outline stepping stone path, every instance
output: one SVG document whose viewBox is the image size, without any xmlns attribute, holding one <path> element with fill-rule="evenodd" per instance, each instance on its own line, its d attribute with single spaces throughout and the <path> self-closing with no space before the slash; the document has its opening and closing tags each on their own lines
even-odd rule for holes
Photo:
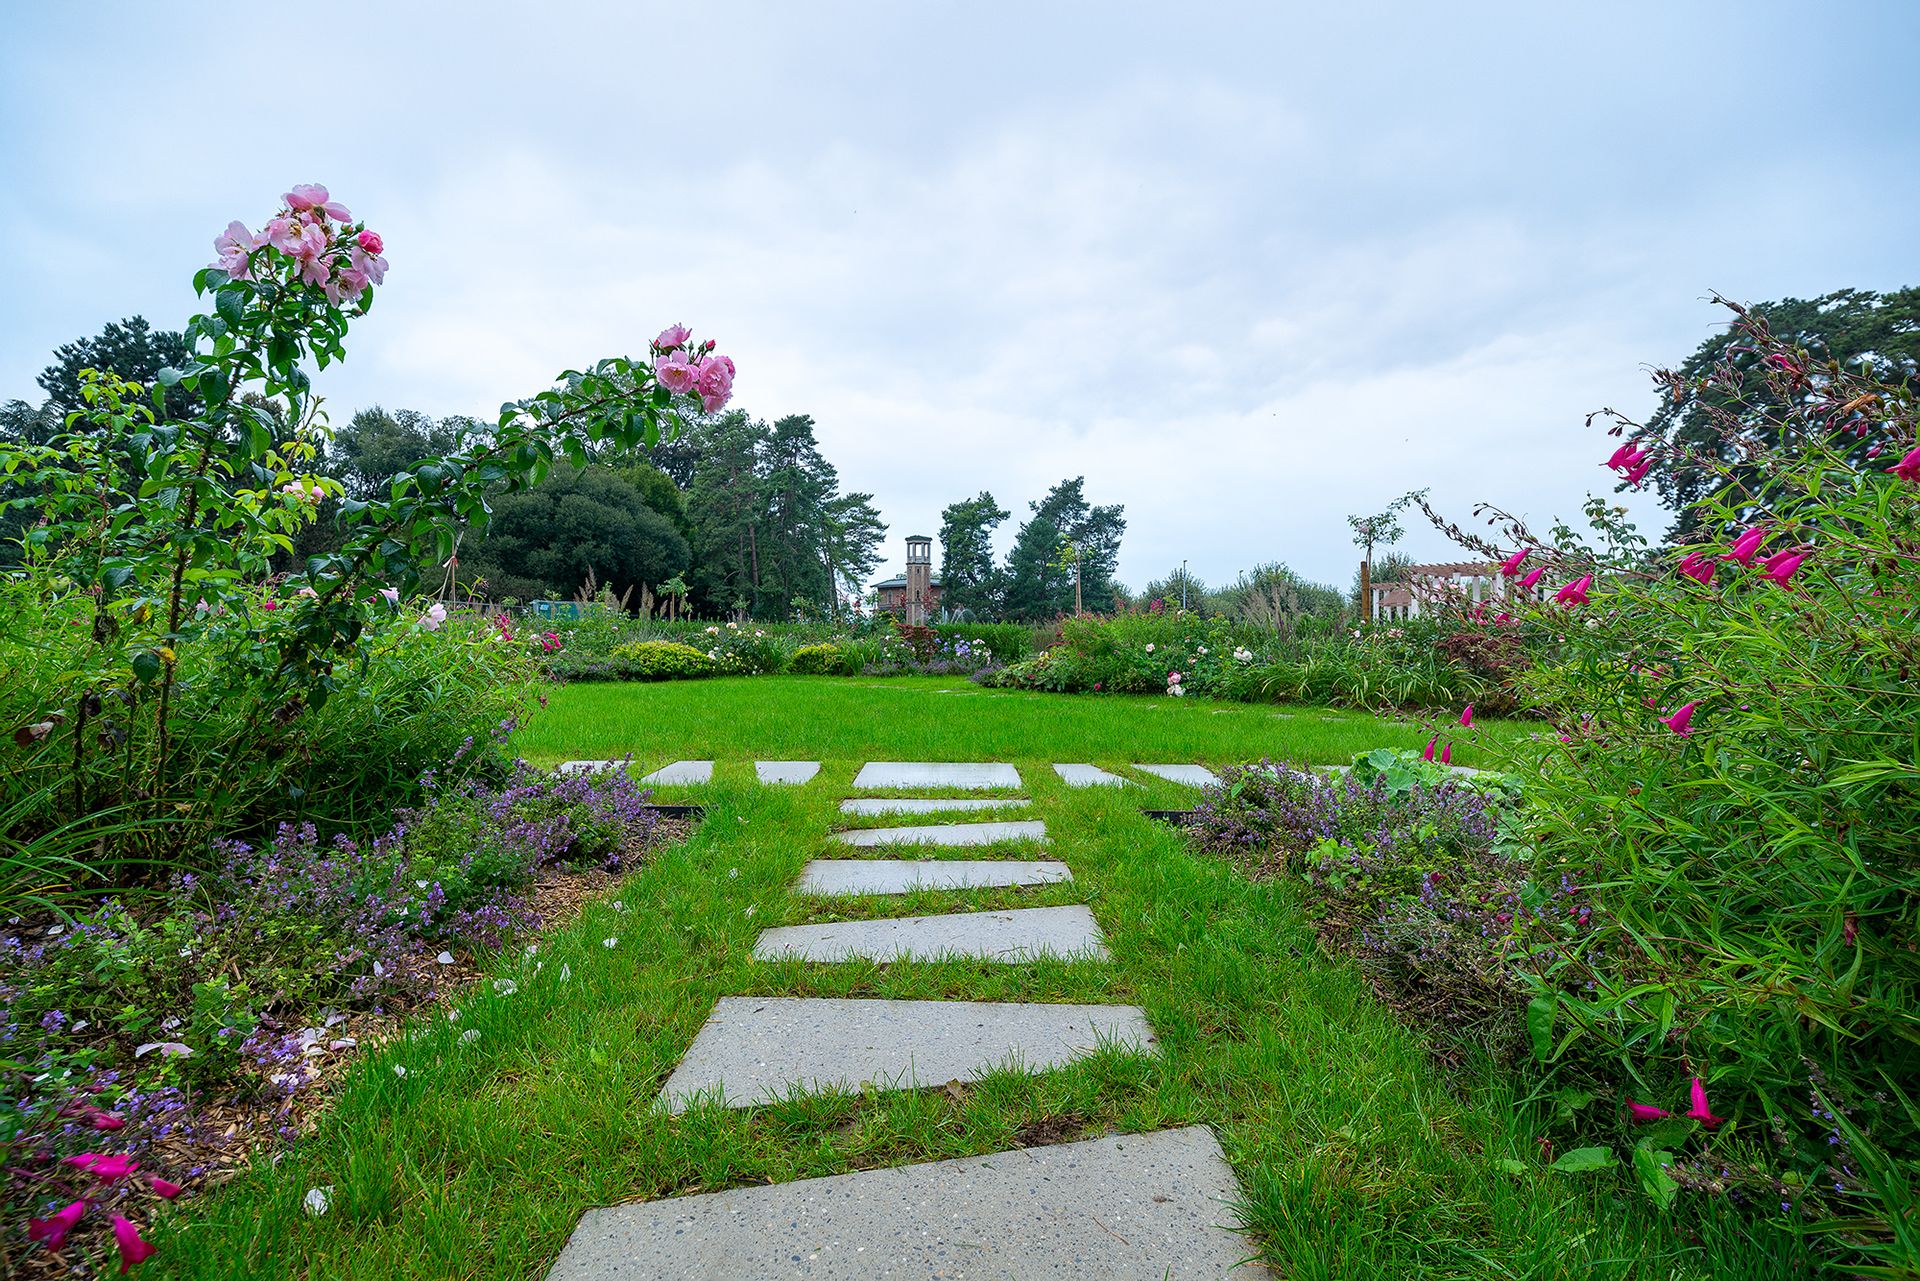
<svg viewBox="0 0 1920 1281">
<path fill-rule="evenodd" d="M 1081 905 L 850 921 L 774 928 L 762 932 L 753 954 L 763 960 L 841 961 L 864 958 L 882 962 L 963 958 L 1013 964 L 1046 956 L 1106 960 L 1108 955 L 1102 935 L 1089 909 Z"/>
<path fill-rule="evenodd" d="M 939 1086 L 954 1080 L 968 1082 L 1003 1064 L 1038 1071 L 1068 1063 L 1108 1043 L 1144 1050 L 1153 1040 L 1142 1011 L 1135 1007 L 913 1000 L 723 997 L 660 1094 L 661 1105 L 677 1113 L 698 1100 L 720 1099 L 734 1108 L 778 1101 L 796 1092 L 856 1091 L 869 1084 L 885 1089 Z"/>
<path fill-rule="evenodd" d="M 711 782 L 715 763 L 710 760 L 700 761 L 678 761 L 656 770 L 642 777 L 639 782 L 660 785 L 687 784 L 703 784 Z"/>
<path fill-rule="evenodd" d="M 1133 768 L 1158 777 L 1193 787 L 1201 787 L 1217 785 L 1220 779 L 1205 767 L 1195 764 L 1146 764 L 1134 763 Z"/>
<path fill-rule="evenodd" d="M 1128 786 L 1130 781 L 1089 764 L 1054 764 L 1053 768 L 1060 778 L 1072 787 L 1105 786 Z"/>
<path fill-rule="evenodd" d="M 869 894 L 900 894 L 917 890 L 974 888 L 1048 884 L 1072 879 L 1066 864 L 1053 861 L 966 860 L 950 859 L 905 860 L 864 858 L 841 860 L 814 860 L 805 867 L 795 890 L 800 893 L 830 896 Z"/>
<path fill-rule="evenodd" d="M 855 779 L 854 787 L 866 790 L 932 788 L 946 787 L 968 789 L 995 788 L 1020 788 L 1021 782 L 1017 769 L 1007 764 L 979 763 L 873 762 L 865 765 Z"/>
<path fill-rule="evenodd" d="M 1014 840 L 1047 841 L 1046 827 L 1043 821 L 1017 821 L 1011 822 L 951 823 L 926 826 L 891 827 L 856 829 L 834 834 L 834 839 L 843 844 L 866 847 L 894 844 L 917 844 L 943 846 L 979 846 Z"/>
<path fill-rule="evenodd" d="M 802 761 L 759 761 L 754 764 L 759 783 L 766 784 L 798 785 L 808 783 L 821 769 L 820 762 Z"/>
<path fill-rule="evenodd" d="M 990 810 L 1006 807 L 1027 807 L 1033 803 L 1026 798 L 852 798 L 841 802 L 839 808 L 842 813 L 864 816 L 962 811 Z"/>
<path fill-rule="evenodd" d="M 1202 1281 L 1251 1281 L 1269 1274 L 1259 1266 L 1239 1266 L 1252 1250 L 1249 1241 L 1225 1225 L 1240 1189 L 1209 1128 L 1198 1126 L 1139 1135 L 1127 1135 L 620 1206 L 588 1212 L 550 1274 L 550 1281 L 661 1281 L 775 1277 L 797 1281 L 875 1281 L 912 1278 L 1034 1278 Z"/>
<path fill-rule="evenodd" d="M 1210 1129 L 1195 1127 L 1050 1145 L 598 1209 L 586 1214 L 549 1274 L 549 1281 L 772 1277 L 848 1281 L 917 1278 L 1257 1278 L 1250 1241 L 1229 1225 L 1240 1190 Z M 1152 1030 L 1138 1007 L 1038 1003 L 724 996 L 659 1094 L 658 1106 L 677 1113 L 704 1101 L 744 1108 L 819 1092 L 906 1089 L 973 1081 L 996 1069 L 1051 1071 L 1106 1046 L 1133 1053 L 1154 1053 Z M 755 958 L 831 964 L 862 960 L 898 965 L 955 957 L 1017 966 L 1047 956 L 1100 965 L 1110 958 L 1104 937 L 1087 905 L 1071 905 L 832 922 L 765 929 L 754 945 Z M 1074 883 L 1065 862 L 985 858 L 947 859 L 896 855 L 809 861 L 794 888 L 795 894 L 845 897 L 984 887 Z M 921 825 L 844 830 L 831 837 L 846 845 L 974 847 L 1047 839 L 1045 821 L 934 822 Z M 1006 764 L 874 762 L 860 769 L 855 789 L 1020 788 L 1019 773 Z M 1033 804 L 1028 798 L 853 798 L 839 805 L 846 815 L 944 814 Z M 1055 765 L 1067 786 L 1125 786 L 1132 781 L 1088 765 Z M 811 763 L 755 762 L 762 782 L 807 782 L 818 768 Z M 1136 769 L 1195 786 L 1218 781 L 1198 765 L 1135 765 Z M 713 762 L 677 762 L 642 781 L 705 782 Z M 803 777 L 786 777 L 795 764 L 810 765 Z"/>
</svg>

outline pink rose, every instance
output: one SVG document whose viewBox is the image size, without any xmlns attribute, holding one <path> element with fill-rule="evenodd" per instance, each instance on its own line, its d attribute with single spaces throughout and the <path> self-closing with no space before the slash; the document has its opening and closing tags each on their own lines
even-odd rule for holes
<svg viewBox="0 0 1920 1281">
<path fill-rule="evenodd" d="M 675 393 L 687 393 L 694 391 L 699 371 L 688 360 L 684 352 L 675 350 L 665 357 L 656 366 L 655 374 L 660 384 Z"/>
<path fill-rule="evenodd" d="M 280 251 L 289 255 L 295 254 L 301 242 L 302 225 L 293 219 L 283 216 L 272 220 L 266 225 L 263 234 L 267 242 Z"/>
<path fill-rule="evenodd" d="M 230 223 L 226 231 L 213 242 L 220 260 L 214 265 L 226 271 L 231 279 L 244 280 L 251 278 L 251 254 L 265 243 L 264 233 L 258 234 L 251 232 L 242 222 L 235 220 Z"/>
<path fill-rule="evenodd" d="M 370 282 L 376 286 L 382 284 L 389 265 L 385 258 L 376 253 L 371 253 L 356 245 L 350 252 L 352 267 L 356 270 L 364 273 Z"/>
<path fill-rule="evenodd" d="M 675 324 L 662 331 L 654 341 L 653 346 L 656 351 L 664 353 L 674 350 L 687 342 L 691 335 L 688 328 L 680 324 Z"/>
<path fill-rule="evenodd" d="M 367 253 L 377 255 L 381 253 L 384 247 L 382 237 L 377 233 L 371 230 L 362 230 L 356 238 L 359 245 Z"/>
<path fill-rule="evenodd" d="M 730 395 L 733 373 L 729 362 L 722 358 L 710 358 L 702 361 L 696 366 L 698 390 L 702 396 L 717 395 L 724 398 Z"/>
<path fill-rule="evenodd" d="M 282 197 L 290 208 L 297 213 L 318 213 L 342 222 L 351 222 L 350 212 L 344 205 L 331 200 L 327 188 L 318 184 L 302 184 L 296 186 Z"/>
</svg>

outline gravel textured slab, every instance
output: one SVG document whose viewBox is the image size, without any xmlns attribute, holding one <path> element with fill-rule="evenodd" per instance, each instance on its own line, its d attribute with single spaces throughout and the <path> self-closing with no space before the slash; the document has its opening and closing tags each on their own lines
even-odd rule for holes
<svg viewBox="0 0 1920 1281">
<path fill-rule="evenodd" d="M 1133 768 L 1174 782 L 1196 787 L 1218 785 L 1219 779 L 1213 772 L 1198 764 L 1148 764 L 1134 763 Z"/>
<path fill-rule="evenodd" d="M 1017 769 L 1004 763 L 871 762 L 863 766 L 855 780 L 855 788 L 867 789 L 954 787 L 959 788 L 1018 788 L 1021 784 Z"/>
<path fill-rule="evenodd" d="M 982 846 L 1007 841 L 1023 840 L 1044 842 L 1048 839 L 1044 820 L 962 823 L 860 829 L 833 833 L 833 840 L 849 845 L 863 847 L 899 844 L 917 844 L 939 846 Z"/>
<path fill-rule="evenodd" d="M 852 815 L 872 816 L 997 809 L 1001 807 L 1024 807 L 1032 805 L 1028 798 L 854 798 L 841 801 L 839 808 L 841 812 Z"/>
<path fill-rule="evenodd" d="M 901 1281 L 908 1278 L 1141 1281 L 1251 1281 L 1271 1275 L 1257 1264 L 1238 1266 L 1255 1247 L 1227 1225 L 1240 1189 L 1210 1130 L 1191 1128 L 1127 1135 L 620 1206 L 587 1212 L 552 1270 L 548 1281 L 677 1281 L 682 1278 L 781 1278 L 796 1281 Z"/>
<path fill-rule="evenodd" d="M 920 860 L 859 858 L 839 860 L 813 860 L 804 868 L 795 889 L 798 893 L 830 896 L 907 893 L 917 890 L 939 890 L 1048 884 L 1072 880 L 1066 864 L 1055 861 L 928 859 Z"/>
<path fill-rule="evenodd" d="M 801 1091 L 915 1088 L 976 1079 L 993 1068 L 1012 1065 L 1039 1072 L 1068 1063 L 1110 1042 L 1144 1050 L 1153 1040 L 1143 1012 L 1136 1007 L 914 1000 L 723 997 L 661 1092 L 660 1103 L 671 1112 L 683 1111 L 698 1096 L 737 1107 L 777 1101 Z"/>
<path fill-rule="evenodd" d="M 623 768 L 628 762 L 624 760 L 572 760 L 561 763 L 557 768 L 559 774 L 568 774 L 618 769 Z"/>
<path fill-rule="evenodd" d="M 656 770 L 642 777 L 639 782 L 659 785 L 682 784 L 703 784 L 711 781 L 715 762 L 707 761 L 678 761 Z"/>
<path fill-rule="evenodd" d="M 808 782 L 817 775 L 821 767 L 820 762 L 808 761 L 755 761 L 755 768 L 758 781 L 763 784 L 801 785 Z"/>
<path fill-rule="evenodd" d="M 1129 786 L 1129 780 L 1098 768 L 1090 764 L 1056 764 L 1051 768 L 1070 786 L 1077 787 L 1100 786 Z"/>
<path fill-rule="evenodd" d="M 1044 955 L 1106 959 L 1108 955 L 1100 930 L 1087 906 L 1075 905 L 780 927 L 764 931 L 756 942 L 754 956 L 766 960 L 796 959 L 826 963 L 864 958 L 882 961 L 967 957 L 1014 964 Z"/>
</svg>

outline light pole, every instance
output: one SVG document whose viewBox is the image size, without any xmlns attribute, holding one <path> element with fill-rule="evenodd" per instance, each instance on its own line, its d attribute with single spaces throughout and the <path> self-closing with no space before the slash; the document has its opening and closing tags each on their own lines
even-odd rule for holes
<svg viewBox="0 0 1920 1281">
<path fill-rule="evenodd" d="M 1187 607 L 1187 583 L 1188 579 L 1187 570 L 1187 560 L 1183 559 L 1181 570 L 1181 611 L 1185 611 Z"/>
</svg>

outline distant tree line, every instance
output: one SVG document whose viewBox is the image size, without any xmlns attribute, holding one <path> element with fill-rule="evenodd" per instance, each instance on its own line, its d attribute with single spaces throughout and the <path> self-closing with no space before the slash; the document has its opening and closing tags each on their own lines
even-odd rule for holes
<svg viewBox="0 0 1920 1281">
<path fill-rule="evenodd" d="M 836 470 L 821 454 L 812 417 L 792 414 L 769 424 L 738 410 L 690 421 L 680 437 L 632 455 L 595 457 L 582 468 L 560 463 L 542 483 L 527 491 L 497 496 L 486 535 L 462 542 L 447 570 L 455 591 L 496 599 L 569 598 L 594 583 L 636 602 L 646 591 L 697 614 L 770 620 L 839 614 L 851 607 L 876 564 L 886 528 L 868 493 L 842 492 Z M 80 370 L 100 367 L 150 384 L 162 367 L 183 365 L 189 357 L 179 334 L 156 330 L 137 316 L 58 349 L 37 382 L 47 395 L 39 406 L 18 399 L 0 406 L 0 436 L 42 442 L 61 431 L 66 414 L 82 407 Z M 451 451 L 462 438 L 487 430 L 478 420 L 373 406 L 326 432 L 314 469 L 338 480 L 350 499 L 375 495 L 420 459 Z M 303 530 L 287 563 L 331 549 L 340 536 L 324 504 L 318 521 Z M 32 510 L 12 507 L 0 513 L 0 564 L 12 560 Z M 177 387 L 168 396 L 169 417 L 192 406 Z"/>
</svg>

